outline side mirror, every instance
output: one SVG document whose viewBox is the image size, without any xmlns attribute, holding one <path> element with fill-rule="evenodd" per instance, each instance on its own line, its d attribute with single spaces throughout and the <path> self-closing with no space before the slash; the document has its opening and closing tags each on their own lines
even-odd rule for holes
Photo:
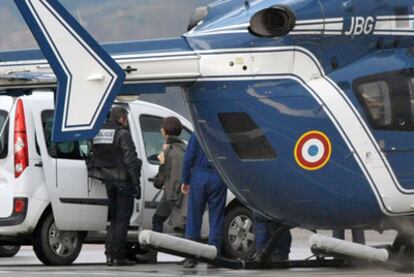
<svg viewBox="0 0 414 277">
<path fill-rule="evenodd" d="M 296 19 L 295 14 L 286 6 L 276 5 L 269 8 L 262 10 L 258 12 L 252 17 L 250 21 L 249 32 L 254 35 L 260 37 L 266 37 L 270 38 L 275 37 L 279 37 L 288 34 L 295 27 Z"/>
</svg>

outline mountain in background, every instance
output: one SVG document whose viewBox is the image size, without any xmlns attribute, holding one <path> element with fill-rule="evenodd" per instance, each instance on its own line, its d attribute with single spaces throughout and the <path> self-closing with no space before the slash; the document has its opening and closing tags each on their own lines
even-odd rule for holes
<svg viewBox="0 0 414 277">
<path fill-rule="evenodd" d="M 184 33 L 190 18 L 195 8 L 213 2 L 212 0 L 59 0 L 85 28 L 100 42 L 127 41 L 178 36 Z M 0 51 L 34 48 L 38 47 L 24 21 L 14 4 L 14 0 L 0 0 Z M 156 103 L 172 109 L 188 118 L 189 116 L 178 88 L 169 88 L 165 94 L 158 94 L 142 95 L 140 99 Z"/>
<path fill-rule="evenodd" d="M 59 0 L 85 28 L 100 42 L 123 41 L 168 37 L 180 35 L 186 31 L 186 28 L 192 13 L 196 7 L 206 5 L 213 0 Z M 24 49 L 37 47 L 36 43 L 18 11 L 13 0 L 0 0 L 0 51 L 16 49 Z"/>
</svg>

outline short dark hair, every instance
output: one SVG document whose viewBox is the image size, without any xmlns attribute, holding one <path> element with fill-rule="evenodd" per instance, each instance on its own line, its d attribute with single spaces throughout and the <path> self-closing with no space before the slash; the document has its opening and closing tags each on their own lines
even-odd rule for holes
<svg viewBox="0 0 414 277">
<path fill-rule="evenodd" d="M 110 112 L 109 117 L 110 121 L 117 122 L 118 122 L 121 117 L 127 117 L 128 115 L 128 111 L 125 109 L 121 107 L 114 107 Z"/>
<path fill-rule="evenodd" d="M 161 122 L 161 128 L 164 129 L 164 130 L 167 135 L 174 136 L 178 136 L 181 134 L 182 130 L 182 124 L 178 118 L 171 116 L 172 117 L 167 117 L 162 119 Z"/>
</svg>

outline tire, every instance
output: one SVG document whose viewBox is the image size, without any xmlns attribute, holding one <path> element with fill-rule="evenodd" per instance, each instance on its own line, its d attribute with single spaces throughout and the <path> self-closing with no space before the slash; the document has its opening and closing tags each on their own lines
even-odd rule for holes
<svg viewBox="0 0 414 277">
<path fill-rule="evenodd" d="M 0 246 L 0 257 L 14 257 L 19 251 L 21 247 L 19 246 L 9 246 L 4 245 Z"/>
<path fill-rule="evenodd" d="M 232 209 L 226 214 L 224 224 L 224 232 L 223 249 L 225 257 L 233 259 L 249 259 L 254 254 L 255 250 L 255 228 L 253 222 L 253 216 L 252 212 L 248 209 L 242 206 L 239 206 Z"/>
<path fill-rule="evenodd" d="M 34 233 L 33 242 L 33 249 L 36 255 L 41 262 L 46 265 L 53 265 L 57 266 L 70 265 L 78 257 L 82 247 L 83 235 L 81 232 L 73 231 L 59 231 L 56 226 L 53 216 L 50 212 L 47 216 L 45 216 L 39 224 Z"/>
</svg>

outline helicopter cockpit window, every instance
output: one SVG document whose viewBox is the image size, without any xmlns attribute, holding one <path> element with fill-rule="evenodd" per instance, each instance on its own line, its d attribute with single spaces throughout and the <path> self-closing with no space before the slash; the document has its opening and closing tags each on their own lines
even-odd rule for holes
<svg viewBox="0 0 414 277">
<path fill-rule="evenodd" d="M 369 123 L 374 129 L 402 131 L 414 131 L 414 71 L 409 69 L 400 71 L 388 72 L 376 75 L 366 77 L 356 80 L 354 84 L 354 90 L 365 111 Z"/>
<path fill-rule="evenodd" d="M 247 113 L 240 112 L 238 113 L 220 113 L 218 116 L 220 122 L 228 136 L 233 149 L 241 160 L 268 160 L 276 158 L 276 152 L 266 138 L 262 131 Z"/>
</svg>

